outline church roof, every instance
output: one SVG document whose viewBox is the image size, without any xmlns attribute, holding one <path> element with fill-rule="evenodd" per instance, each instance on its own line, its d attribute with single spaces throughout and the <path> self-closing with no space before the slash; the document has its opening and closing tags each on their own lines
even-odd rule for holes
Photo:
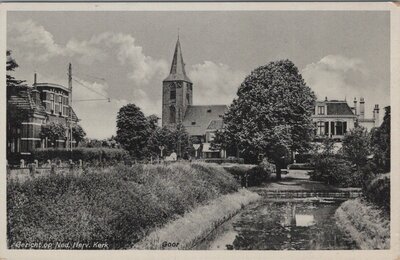
<svg viewBox="0 0 400 260">
<path fill-rule="evenodd" d="M 200 106 L 189 106 L 187 109 L 183 122 L 182 122 L 187 131 L 190 135 L 204 135 L 209 127 L 211 125 L 215 125 L 211 122 L 215 121 L 222 120 L 222 117 L 228 109 L 227 105 L 202 105 Z M 215 123 L 216 127 L 218 123 Z"/>
<path fill-rule="evenodd" d="M 185 81 L 191 83 L 192 83 L 190 79 L 187 77 L 185 69 L 185 63 L 184 63 L 180 44 L 179 37 L 178 37 L 172 62 L 171 67 L 170 73 L 169 76 L 163 81 L 178 81 L 176 80 Z"/>
</svg>

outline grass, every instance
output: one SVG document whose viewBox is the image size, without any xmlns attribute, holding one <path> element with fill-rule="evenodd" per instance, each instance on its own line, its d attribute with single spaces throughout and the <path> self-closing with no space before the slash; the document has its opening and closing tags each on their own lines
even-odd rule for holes
<svg viewBox="0 0 400 260">
<path fill-rule="evenodd" d="M 205 164 L 174 163 L 170 165 L 149 165 L 119 166 L 104 168 L 92 168 L 78 176 L 59 175 L 40 177 L 22 182 L 12 181 L 7 182 L 7 236 L 9 248 L 14 248 L 15 242 L 55 242 L 72 241 L 89 242 L 98 241 L 107 242 L 110 249 L 130 248 L 148 234 L 151 230 L 162 226 L 170 221 L 178 218 L 190 210 L 206 204 L 222 195 L 236 192 L 239 186 L 234 178 L 221 167 Z"/>
<path fill-rule="evenodd" d="M 238 193 L 224 195 L 212 201 L 208 204 L 197 208 L 187 213 L 182 217 L 176 220 L 170 222 L 163 227 L 157 229 L 152 232 L 140 242 L 134 246 L 134 249 L 191 249 L 218 226 L 236 214 L 244 206 L 259 199 L 261 197 L 257 194 L 244 189 L 240 189 Z M 171 242 L 170 246 L 165 242 Z"/>
<path fill-rule="evenodd" d="M 349 200 L 343 203 L 336 211 L 335 216 L 338 226 L 342 230 L 354 240 L 361 249 L 390 249 L 390 221 L 382 211 L 382 210 L 370 203 L 369 203 L 359 198 L 354 200 Z"/>
</svg>

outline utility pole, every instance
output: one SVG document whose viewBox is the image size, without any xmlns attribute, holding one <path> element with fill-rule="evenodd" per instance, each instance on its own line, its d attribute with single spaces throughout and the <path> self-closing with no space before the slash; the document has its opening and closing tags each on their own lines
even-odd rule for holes
<svg viewBox="0 0 400 260">
<path fill-rule="evenodd" d="M 69 96 L 69 130 L 70 134 L 69 139 L 70 143 L 69 147 L 70 146 L 71 154 L 72 152 L 72 67 L 71 63 L 69 63 L 68 72 L 68 78 Z"/>
</svg>

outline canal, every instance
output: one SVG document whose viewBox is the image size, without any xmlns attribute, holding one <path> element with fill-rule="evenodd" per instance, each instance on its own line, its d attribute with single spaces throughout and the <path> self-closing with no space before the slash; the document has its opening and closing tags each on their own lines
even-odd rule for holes
<svg viewBox="0 0 400 260">
<path fill-rule="evenodd" d="M 299 196 L 293 197 L 293 190 L 287 190 L 288 197 L 282 195 L 286 192 L 279 191 L 280 198 L 273 198 L 269 192 L 264 192 L 269 188 L 262 188 L 257 191 L 263 197 L 258 202 L 248 206 L 231 219 L 220 226 L 210 234 L 203 242 L 199 244 L 193 249 L 202 250 L 206 249 L 213 250 L 328 250 L 332 249 L 336 250 L 357 249 L 356 244 L 343 233 L 338 228 L 334 217 L 336 209 L 346 200 L 342 195 L 340 198 L 318 197 L 313 197 L 309 196 L 310 192 L 302 190 L 304 197 Z M 282 182 L 285 185 L 289 184 L 295 187 L 300 188 L 312 183 L 305 179 L 288 178 Z"/>
</svg>

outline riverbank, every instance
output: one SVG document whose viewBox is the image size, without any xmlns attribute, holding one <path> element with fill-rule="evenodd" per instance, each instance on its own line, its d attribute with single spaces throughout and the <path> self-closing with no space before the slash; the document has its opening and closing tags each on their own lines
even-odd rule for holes
<svg viewBox="0 0 400 260">
<path fill-rule="evenodd" d="M 231 194 L 224 195 L 212 201 L 208 204 L 197 208 L 187 213 L 179 219 L 172 221 L 161 228 L 154 231 L 141 241 L 135 245 L 133 249 L 192 249 L 217 227 L 229 219 L 241 210 L 245 206 L 261 198 L 258 194 L 251 192 L 246 189 L 240 189 L 238 192 Z"/>
<path fill-rule="evenodd" d="M 176 163 L 168 165 L 136 165 L 132 167 L 122 165 L 104 168 L 90 168 L 79 176 L 63 175 L 54 175 L 34 178 L 21 182 L 11 180 L 7 182 L 7 227 L 8 243 L 10 248 L 17 248 L 19 243 L 40 242 L 53 243 L 67 241 L 85 241 L 89 243 L 96 241 L 100 241 L 107 244 L 107 249 L 123 249 L 130 248 L 147 235 L 152 230 L 181 217 L 187 212 L 202 206 L 222 197 L 229 201 L 230 196 L 239 190 L 239 186 L 234 177 L 220 166 L 202 163 Z M 236 202 L 232 196 L 232 205 L 226 204 L 226 209 L 240 207 L 250 198 L 249 193 L 241 192 Z M 230 211 L 217 216 L 227 216 Z"/>
<path fill-rule="evenodd" d="M 390 249 L 390 221 L 387 216 L 385 216 L 381 210 L 372 204 L 358 198 L 359 199 L 349 200 L 343 203 L 336 211 L 335 216 L 338 227 L 356 242 L 359 247 L 364 250 L 381 249 Z"/>
</svg>

